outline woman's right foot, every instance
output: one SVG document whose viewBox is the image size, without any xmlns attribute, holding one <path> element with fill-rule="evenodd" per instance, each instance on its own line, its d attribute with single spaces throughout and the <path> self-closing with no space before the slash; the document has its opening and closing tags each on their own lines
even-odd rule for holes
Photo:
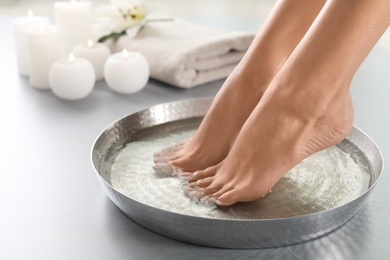
<svg viewBox="0 0 390 260">
<path fill-rule="evenodd" d="M 260 99 L 268 83 L 261 83 L 257 86 L 252 86 L 240 77 L 235 77 L 233 74 L 226 82 L 214 100 L 210 108 L 198 129 L 192 138 L 185 142 L 164 149 L 154 154 L 154 170 L 158 173 L 165 175 L 176 175 L 182 171 L 191 172 L 205 168 L 217 164 L 225 158 L 242 126 Z"/>
<path fill-rule="evenodd" d="M 181 171 L 192 172 L 205 169 L 221 162 L 227 155 L 244 123 L 260 100 L 268 85 L 306 33 L 324 4 L 325 0 L 314 1 L 310 0 L 303 0 L 298 2 L 294 0 L 281 0 L 276 5 L 263 27 L 252 43 L 244 58 L 229 77 L 217 95 L 194 137 L 183 145 L 175 146 L 154 155 L 154 159 L 156 163 L 154 167 L 155 171 L 165 174 L 174 175 Z"/>
</svg>

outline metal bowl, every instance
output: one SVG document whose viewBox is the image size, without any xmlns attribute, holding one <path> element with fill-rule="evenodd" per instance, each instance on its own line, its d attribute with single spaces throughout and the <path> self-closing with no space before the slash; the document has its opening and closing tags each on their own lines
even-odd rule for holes
<svg viewBox="0 0 390 260">
<path fill-rule="evenodd" d="M 192 135 L 211 104 L 212 98 L 205 98 L 180 101 L 158 105 L 125 117 L 108 126 L 95 141 L 92 150 L 92 162 L 98 177 L 106 193 L 119 209 L 135 222 L 148 229 L 168 237 L 183 241 L 206 246 L 226 248 L 264 248 L 282 246 L 303 242 L 326 234 L 338 228 L 354 216 L 363 205 L 378 180 L 383 168 L 383 160 L 380 151 L 374 142 L 360 130 L 354 127 L 348 137 L 335 147 L 336 150 L 349 155 L 349 159 L 358 162 L 367 172 L 368 176 L 367 187 L 357 195 L 351 191 L 351 185 L 340 182 L 337 176 L 330 178 L 334 171 L 324 171 L 324 173 L 305 171 L 298 181 L 290 177 L 284 177 L 274 188 L 273 192 L 263 200 L 247 203 L 239 203 L 229 207 L 208 207 L 190 199 L 181 191 L 180 182 L 177 178 L 156 175 L 152 169 L 152 153 L 167 145 L 173 144 Z M 327 196 L 317 192 L 324 188 L 325 180 L 333 179 L 326 191 Z M 346 168 L 351 174 L 355 174 L 356 168 Z M 360 188 L 362 180 L 358 178 L 357 184 Z"/>
</svg>

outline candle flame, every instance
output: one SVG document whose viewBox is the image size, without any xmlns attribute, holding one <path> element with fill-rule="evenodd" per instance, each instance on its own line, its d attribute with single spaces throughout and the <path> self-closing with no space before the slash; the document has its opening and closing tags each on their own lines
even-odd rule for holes
<svg viewBox="0 0 390 260">
<path fill-rule="evenodd" d="M 73 64 L 75 59 L 74 56 L 73 52 L 72 51 L 69 55 L 68 60 L 69 64 Z"/>
<path fill-rule="evenodd" d="M 122 52 L 122 55 L 124 59 L 127 59 L 128 57 L 128 52 L 126 48 L 124 48 Z"/>
<path fill-rule="evenodd" d="M 29 9 L 27 15 L 27 16 L 29 19 L 33 18 L 33 14 L 32 9 Z"/>
<path fill-rule="evenodd" d="M 87 42 L 87 46 L 90 48 L 93 47 L 93 41 L 90 37 Z"/>
</svg>

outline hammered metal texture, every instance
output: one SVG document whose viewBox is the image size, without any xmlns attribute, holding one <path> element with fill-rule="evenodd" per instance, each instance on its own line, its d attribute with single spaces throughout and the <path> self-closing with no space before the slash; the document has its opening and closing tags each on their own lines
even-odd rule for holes
<svg viewBox="0 0 390 260">
<path fill-rule="evenodd" d="M 328 171 L 319 170 L 317 174 L 312 174 L 322 162 L 320 156 L 314 165 L 306 164 L 299 170 L 285 176 L 274 188 L 273 192 L 264 199 L 249 203 L 240 203 L 227 208 L 206 207 L 185 197 L 181 189 L 181 183 L 177 178 L 157 176 L 152 169 L 152 155 L 160 145 L 174 144 L 191 136 L 209 107 L 211 99 L 196 99 L 163 104 L 131 115 L 116 122 L 107 128 L 96 141 L 92 153 L 92 159 L 96 170 L 108 195 L 117 206 L 136 222 L 158 233 L 181 240 L 203 245 L 230 248 L 258 248 L 278 246 L 305 241 L 327 233 L 343 224 L 357 212 L 380 175 L 383 165 L 381 155 L 376 145 L 365 135 L 355 128 L 342 143 L 323 152 L 327 160 L 337 159 L 347 153 L 351 156 L 344 162 L 351 171 L 346 174 L 339 171 L 340 165 L 335 163 Z M 356 174 L 358 170 L 353 162 L 357 162 L 371 174 L 367 180 Z"/>
</svg>

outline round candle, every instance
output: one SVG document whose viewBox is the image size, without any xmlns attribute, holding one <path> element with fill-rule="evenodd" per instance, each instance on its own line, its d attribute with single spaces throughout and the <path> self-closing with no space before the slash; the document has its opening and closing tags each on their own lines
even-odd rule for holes
<svg viewBox="0 0 390 260">
<path fill-rule="evenodd" d="M 61 54 L 59 34 L 58 30 L 56 27 L 44 24 L 29 29 L 28 32 L 29 65 L 30 83 L 32 86 L 41 89 L 49 89 L 50 87 L 48 80 L 48 75 L 50 67 L 55 61 L 61 58 Z"/>
<path fill-rule="evenodd" d="M 96 76 L 96 80 L 102 80 L 103 78 L 103 71 L 104 65 L 111 53 L 107 46 L 103 44 L 99 43 L 94 43 L 92 39 L 89 39 L 86 44 L 81 44 L 76 46 L 73 50 L 74 56 L 86 59 L 91 62 L 94 68 Z"/>
<path fill-rule="evenodd" d="M 49 24 L 49 19 L 46 17 L 40 17 L 34 16 L 30 9 L 26 17 L 20 17 L 13 20 L 13 29 L 14 37 L 16 48 L 17 61 L 19 73 L 20 75 L 27 76 L 29 75 L 29 66 L 28 41 L 27 30 L 32 27 L 38 25 L 42 23 Z"/>
<path fill-rule="evenodd" d="M 129 52 L 125 49 L 120 53 L 116 53 L 111 55 L 106 62 L 104 69 L 104 75 L 107 85 L 113 90 L 117 92 L 127 94 L 134 93 L 139 91 L 146 86 L 149 76 L 150 72 L 148 63 L 145 57 L 140 53 L 131 51 Z"/>
<path fill-rule="evenodd" d="M 75 58 L 71 52 L 68 59 L 62 59 L 55 62 L 51 67 L 49 74 L 49 80 L 51 88 L 55 95 L 62 99 L 73 100 L 81 99 L 87 96 L 92 90 L 94 86 L 95 80 L 95 73 L 92 64 L 88 60 L 80 58 Z"/>
<path fill-rule="evenodd" d="M 81 1 L 72 0 L 68 1 L 56 2 L 54 5 L 56 23 L 60 30 L 61 38 L 63 49 L 63 54 L 64 56 L 69 54 L 75 46 L 83 42 L 86 42 L 91 33 L 91 23 L 92 19 L 91 14 L 91 2 L 87 1 Z"/>
</svg>

